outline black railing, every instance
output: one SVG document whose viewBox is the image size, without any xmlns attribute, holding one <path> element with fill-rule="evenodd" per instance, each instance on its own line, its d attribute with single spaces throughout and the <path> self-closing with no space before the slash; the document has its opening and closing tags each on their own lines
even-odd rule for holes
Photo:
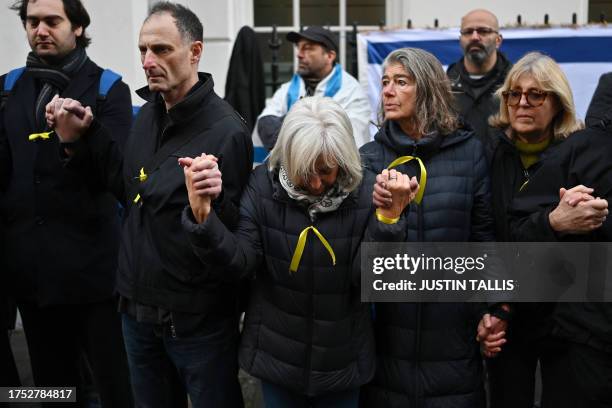
<svg viewBox="0 0 612 408">
<path fill-rule="evenodd" d="M 279 62 L 278 60 L 279 52 L 282 42 L 278 33 L 276 24 L 272 30 L 271 39 L 267 42 L 272 54 L 271 69 L 271 81 L 265 85 L 271 85 L 274 93 L 279 86 Z M 351 58 L 347 68 L 352 75 L 358 77 L 357 39 L 358 29 L 358 22 L 354 21 L 352 24 L 352 29 L 347 36 L 347 57 L 349 54 Z M 523 26 L 522 16 L 519 13 L 516 17 L 516 26 L 521 27 Z M 600 13 L 599 18 L 599 22 L 603 24 L 607 24 L 605 13 Z M 571 20 L 572 25 L 577 25 L 577 13 L 572 13 Z M 543 20 L 544 25 L 550 25 L 550 21 L 549 14 L 545 14 Z M 406 29 L 413 29 L 413 22 L 409 18 L 406 23 Z M 381 20 L 377 25 L 382 32 L 385 28 L 385 21 Z M 439 29 L 439 19 L 434 18 L 434 27 Z M 304 30 L 303 24 L 299 30 Z"/>
</svg>

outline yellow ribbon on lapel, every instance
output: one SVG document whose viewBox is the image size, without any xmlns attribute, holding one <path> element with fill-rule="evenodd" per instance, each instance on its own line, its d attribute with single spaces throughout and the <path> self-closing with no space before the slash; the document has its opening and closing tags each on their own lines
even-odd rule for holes
<svg viewBox="0 0 612 408">
<path fill-rule="evenodd" d="M 40 139 L 45 140 L 50 139 L 50 135 L 54 132 L 52 131 L 48 131 L 50 132 L 34 133 L 29 135 L 28 138 L 29 141 L 34 141 L 38 139 Z"/>
<path fill-rule="evenodd" d="M 143 166 L 140 170 L 140 172 L 138 178 L 140 182 L 143 182 L 147 180 L 148 176 L 145 172 L 144 169 L 144 167 Z"/>
<path fill-rule="evenodd" d="M 140 170 L 139 175 L 136 177 L 134 177 L 140 181 L 141 183 L 146 181 L 148 177 L 144 170 L 144 168 L 143 166 Z M 138 193 L 134 199 L 133 198 L 133 203 L 138 203 L 141 199 L 140 193 L 139 195 Z"/>
<path fill-rule="evenodd" d="M 421 173 L 419 181 L 419 189 L 416 195 L 415 200 L 416 204 L 420 204 L 423 198 L 427 180 L 427 174 L 426 169 L 422 161 L 419 157 L 413 156 L 401 156 L 394 160 L 387 168 L 389 170 L 399 165 L 404 164 L 413 160 L 415 160 L 419 163 Z"/>
<path fill-rule="evenodd" d="M 333 265 L 337 264 L 335 254 L 330 244 L 318 230 L 313 226 L 309 226 L 302 231 L 299 236 L 297 245 L 294 253 L 292 259 L 290 266 L 290 272 L 297 272 L 299 265 L 305 246 L 308 233 L 311 229 L 314 232 L 329 253 L 332 259 Z"/>
</svg>

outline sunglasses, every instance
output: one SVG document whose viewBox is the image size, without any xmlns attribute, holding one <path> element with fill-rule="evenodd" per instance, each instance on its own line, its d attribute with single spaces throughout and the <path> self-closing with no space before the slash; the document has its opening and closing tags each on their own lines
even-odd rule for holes
<svg viewBox="0 0 612 408">
<path fill-rule="evenodd" d="M 542 105 L 545 101 L 549 93 L 545 91 L 532 89 L 525 92 L 520 91 L 516 90 L 511 90 L 502 92 L 503 97 L 506 104 L 513 107 L 518 105 L 521 100 L 523 95 L 525 95 L 528 104 L 533 107 L 538 107 Z"/>
<path fill-rule="evenodd" d="M 480 37 L 485 36 L 494 33 L 498 33 L 498 31 L 488 27 L 477 27 L 475 28 L 466 28 L 461 30 L 460 33 L 463 36 L 470 36 L 472 35 L 475 30 Z"/>
</svg>

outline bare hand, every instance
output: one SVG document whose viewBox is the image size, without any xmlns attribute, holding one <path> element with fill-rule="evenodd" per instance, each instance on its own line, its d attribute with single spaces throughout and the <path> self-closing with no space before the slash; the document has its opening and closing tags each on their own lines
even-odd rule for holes
<svg viewBox="0 0 612 408">
<path fill-rule="evenodd" d="M 184 157 L 179 159 L 179 164 L 183 167 L 190 206 L 192 210 L 194 217 L 198 223 L 204 222 L 208 216 L 211 210 L 211 202 L 221 193 L 221 174 L 218 169 L 216 156 L 203 154 L 195 158 Z M 211 177 L 204 177 L 208 175 Z"/>
<path fill-rule="evenodd" d="M 606 219 L 608 212 L 608 204 L 607 200 L 599 198 L 593 198 L 590 194 L 594 190 L 581 186 L 577 186 L 569 190 L 560 189 L 560 200 L 558 205 L 549 215 L 549 222 L 553 230 L 562 234 L 586 234 L 600 227 Z"/>
<path fill-rule="evenodd" d="M 79 101 L 68 98 L 60 98 L 56 94 L 50 103 L 46 107 L 45 116 L 48 124 L 52 125 L 58 137 L 62 143 L 71 143 L 77 141 L 88 129 L 93 119 L 93 113 L 90 107 L 83 107 Z"/>
<path fill-rule="evenodd" d="M 409 178 L 409 176 L 401 173 L 393 169 L 389 170 L 385 169 L 377 177 L 377 182 L 374 187 L 373 196 L 373 203 L 377 206 L 379 214 L 389 218 L 398 218 L 404 210 L 415 197 L 419 188 L 419 184 L 415 177 Z"/>
<path fill-rule="evenodd" d="M 559 197 L 560 201 L 564 200 L 567 204 L 573 207 L 577 205 L 580 201 L 589 201 L 595 198 L 591 195 L 593 193 L 593 189 L 582 185 L 578 185 L 568 190 L 561 188 L 559 192 Z"/>
<path fill-rule="evenodd" d="M 501 351 L 502 347 L 507 341 L 505 338 L 506 331 L 508 326 L 507 321 L 491 315 L 487 312 L 482 318 L 478 325 L 476 340 L 481 343 L 481 350 L 484 355 L 489 358 L 495 357 Z"/>
</svg>

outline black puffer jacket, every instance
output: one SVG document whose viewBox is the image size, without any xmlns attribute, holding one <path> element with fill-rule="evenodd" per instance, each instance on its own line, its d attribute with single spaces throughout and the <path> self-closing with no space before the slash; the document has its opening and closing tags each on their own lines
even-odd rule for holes
<svg viewBox="0 0 612 408">
<path fill-rule="evenodd" d="M 241 201 L 241 217 L 235 234 L 230 234 L 213 212 L 204 224 L 194 224 L 189 207 L 183 214 L 183 223 L 197 252 L 203 261 L 225 266 L 228 276 L 254 275 L 239 354 L 240 366 L 254 376 L 305 395 L 312 396 L 356 388 L 369 381 L 374 373 L 375 354 L 369 306 L 360 302 L 359 247 L 365 234 L 374 234 L 368 240 L 385 241 L 398 233 L 386 235 L 385 231 L 402 230 L 402 222 L 391 226 L 378 223 L 372 215 L 371 194 L 372 176 L 363 179 L 362 186 L 347 197 L 336 211 L 319 214 L 313 223 L 303 207 L 289 197 L 278 181 L 278 174 L 267 170 L 265 164 L 254 170 Z M 334 267 L 328 252 L 313 232 L 309 232 L 298 271 L 290 274 L 289 267 L 300 233 L 312 224 L 329 242 L 338 261 Z M 369 222 L 372 226 L 365 232 Z"/>
<path fill-rule="evenodd" d="M 407 407 L 411 408 L 458 407 L 472 408 L 484 406 L 482 367 L 478 344 L 475 340 L 476 328 L 484 306 L 477 303 L 385 303 L 376 305 L 376 317 L 377 371 L 373 382 L 364 390 L 362 401 L 366 407 Z M 493 241 L 493 225 L 490 209 L 490 190 L 487 164 L 481 143 L 468 132 L 460 130 L 446 136 L 437 135 L 414 142 L 393 123 L 389 121 L 375 137 L 375 141 L 365 145 L 361 150 L 367 168 L 377 174 L 399 156 L 416 155 L 423 160 L 427 173 L 427 182 L 422 203 L 418 205 L 412 202 L 407 219 L 406 241 Z M 418 167 L 411 163 L 397 167 L 400 172 L 418 176 Z"/>
<path fill-rule="evenodd" d="M 480 79 L 472 79 L 469 74 L 465 69 L 462 59 L 455 63 L 450 65 L 447 70 L 447 75 L 451 81 L 452 90 L 455 96 L 457 108 L 463 118 L 474 130 L 476 135 L 485 144 L 485 148 L 488 150 L 488 141 L 486 137 L 488 129 L 488 118 L 493 114 L 497 113 L 499 109 L 499 100 L 495 98 L 494 93 L 503 83 L 508 72 L 512 66 L 511 62 L 506 58 L 504 54 L 498 51 L 497 54 L 497 62 L 493 69 Z"/>
</svg>

